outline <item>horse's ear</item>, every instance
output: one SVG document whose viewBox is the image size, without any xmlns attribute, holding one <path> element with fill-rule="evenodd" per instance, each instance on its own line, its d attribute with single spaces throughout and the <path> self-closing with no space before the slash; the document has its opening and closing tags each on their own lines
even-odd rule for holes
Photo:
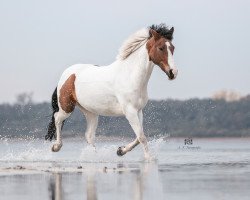
<svg viewBox="0 0 250 200">
<path fill-rule="evenodd" d="M 172 36 L 174 32 L 174 27 L 173 27 L 169 30 L 169 34 Z"/>
<path fill-rule="evenodd" d="M 152 37 L 156 40 L 160 39 L 160 37 L 161 37 L 159 33 L 158 34 L 155 30 L 151 29 L 150 30 L 150 35 L 152 35 Z"/>
</svg>

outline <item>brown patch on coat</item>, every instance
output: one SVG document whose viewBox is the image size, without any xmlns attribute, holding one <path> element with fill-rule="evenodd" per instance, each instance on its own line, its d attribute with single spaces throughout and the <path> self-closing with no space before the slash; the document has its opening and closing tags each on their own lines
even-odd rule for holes
<svg viewBox="0 0 250 200">
<path fill-rule="evenodd" d="M 166 71 L 165 67 L 168 66 L 168 55 L 167 48 L 166 44 L 167 40 L 155 31 L 154 30 L 150 30 L 152 36 L 147 43 L 146 47 L 147 47 L 149 58 L 152 62 L 160 67 L 164 71 Z"/>
<path fill-rule="evenodd" d="M 72 74 L 65 82 L 61 88 L 60 90 L 59 99 L 60 105 L 63 110 L 67 113 L 71 113 L 74 109 L 77 102 L 77 100 L 75 90 L 75 83 L 76 75 L 74 74 Z"/>
</svg>

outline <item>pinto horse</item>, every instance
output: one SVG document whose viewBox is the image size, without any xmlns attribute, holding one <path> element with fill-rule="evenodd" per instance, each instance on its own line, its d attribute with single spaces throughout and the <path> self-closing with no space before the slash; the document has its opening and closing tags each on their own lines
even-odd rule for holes
<svg viewBox="0 0 250 200">
<path fill-rule="evenodd" d="M 116 155 L 121 156 L 132 150 L 136 146 L 140 143 L 143 147 L 145 158 L 149 157 L 147 141 L 143 129 L 143 114 L 142 110 L 145 106 L 148 100 L 147 87 L 154 65 L 158 65 L 167 76 L 171 80 L 175 79 L 178 71 L 173 60 L 174 47 L 172 43 L 174 28 L 169 29 L 165 24 L 151 26 L 138 31 L 129 37 L 123 44 L 115 61 L 111 65 L 100 67 L 90 64 L 77 64 L 70 67 L 64 71 L 52 96 L 52 103 L 53 113 L 51 121 L 48 126 L 48 132 L 44 139 L 52 140 L 55 136 L 56 140 L 52 147 L 52 152 L 58 152 L 62 146 L 61 130 L 64 122 L 71 114 L 77 105 L 86 117 L 87 125 L 85 136 L 88 143 L 94 146 L 95 134 L 98 122 L 98 115 L 109 116 L 125 116 L 129 122 L 136 136 L 135 140 L 125 146 L 119 147 Z"/>
</svg>

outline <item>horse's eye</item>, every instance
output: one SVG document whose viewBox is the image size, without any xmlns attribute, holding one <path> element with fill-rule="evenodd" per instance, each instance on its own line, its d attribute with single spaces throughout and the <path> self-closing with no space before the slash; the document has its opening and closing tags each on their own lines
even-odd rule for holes
<svg viewBox="0 0 250 200">
<path fill-rule="evenodd" d="M 164 47 L 160 47 L 159 50 L 162 51 L 164 50 Z"/>
</svg>

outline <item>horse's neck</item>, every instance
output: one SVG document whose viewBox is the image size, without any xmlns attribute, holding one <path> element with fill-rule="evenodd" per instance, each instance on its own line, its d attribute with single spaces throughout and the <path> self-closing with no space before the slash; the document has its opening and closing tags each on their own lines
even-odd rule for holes
<svg viewBox="0 0 250 200">
<path fill-rule="evenodd" d="M 121 63 L 118 67 L 123 68 L 122 72 L 125 77 L 127 76 L 127 80 L 131 82 L 132 84 L 133 89 L 137 89 L 146 88 L 153 69 L 153 64 L 149 59 L 148 53 L 146 48 L 146 44 L 145 44 L 137 50 L 130 55 L 129 57 L 122 61 L 120 61 Z"/>
</svg>

